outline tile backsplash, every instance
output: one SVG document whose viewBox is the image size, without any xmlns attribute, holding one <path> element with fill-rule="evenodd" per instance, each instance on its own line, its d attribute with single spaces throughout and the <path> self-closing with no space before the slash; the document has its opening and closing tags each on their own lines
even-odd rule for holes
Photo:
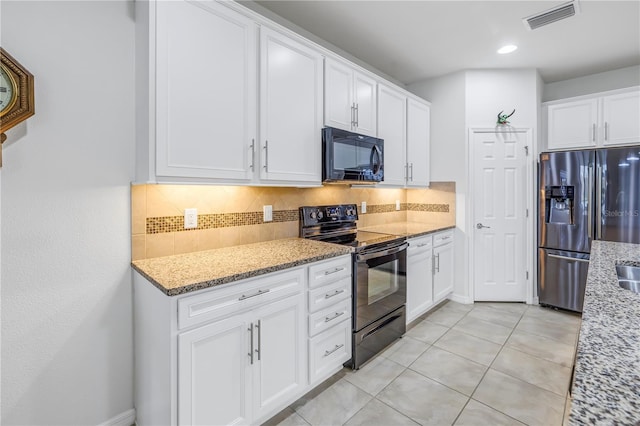
<svg viewBox="0 0 640 426">
<path fill-rule="evenodd" d="M 448 225 L 455 225 L 455 182 L 432 182 L 429 189 L 354 188 L 344 185 L 329 185 L 319 188 L 288 188 L 266 187 L 171 185 L 135 185 L 131 186 L 132 204 L 132 260 L 150 258 L 282 238 L 298 237 L 298 207 L 305 205 L 319 205 L 349 203 L 357 203 L 359 215 L 358 227 L 363 227 L 401 221 L 407 221 Z M 184 230 L 184 212 L 185 208 L 196 208 L 198 212 L 198 228 Z M 273 222 L 263 222 L 263 205 L 271 205 L 273 209 Z M 361 214 L 360 207 L 362 201 L 367 202 L 367 214 Z M 400 210 L 396 210 L 396 201 L 400 201 Z"/>
</svg>

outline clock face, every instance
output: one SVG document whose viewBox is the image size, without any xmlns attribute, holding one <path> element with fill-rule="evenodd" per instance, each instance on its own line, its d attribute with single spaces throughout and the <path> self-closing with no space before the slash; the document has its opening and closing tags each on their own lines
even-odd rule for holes
<svg viewBox="0 0 640 426">
<path fill-rule="evenodd" d="M 4 67 L 0 67 L 0 117 L 7 113 L 11 109 L 17 98 L 17 88 L 13 79 L 11 75 L 7 73 Z"/>
</svg>

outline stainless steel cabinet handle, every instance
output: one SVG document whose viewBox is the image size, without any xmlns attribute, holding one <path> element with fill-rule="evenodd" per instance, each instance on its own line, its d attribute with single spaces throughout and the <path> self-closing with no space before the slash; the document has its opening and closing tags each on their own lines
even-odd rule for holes
<svg viewBox="0 0 640 426">
<path fill-rule="evenodd" d="M 344 347 L 344 344 L 339 344 L 341 345 L 335 345 L 335 347 L 331 350 L 327 350 L 323 356 L 324 357 L 326 357 L 330 355 L 338 350 L 343 347 Z"/>
<path fill-rule="evenodd" d="M 253 323 L 251 323 L 250 327 L 247 329 L 250 333 L 250 350 L 248 354 L 249 358 L 250 356 L 250 360 L 251 366 L 254 362 L 254 340 Z"/>
<path fill-rule="evenodd" d="M 576 258 L 572 257 L 563 256 L 551 254 L 548 254 L 548 257 L 565 260 L 581 262 L 589 263 L 589 259 Z"/>
<path fill-rule="evenodd" d="M 345 290 L 343 289 L 339 290 L 337 290 L 330 294 L 325 294 L 325 299 L 328 299 L 336 296 L 340 294 L 345 292 Z"/>
<path fill-rule="evenodd" d="M 358 108 L 358 104 L 356 104 L 356 126 L 357 128 L 359 123 L 360 125 L 360 109 Z"/>
<path fill-rule="evenodd" d="M 417 247 L 420 248 L 418 247 L 423 247 L 427 245 L 427 243 L 421 243 L 423 244 L 418 244 Z"/>
<path fill-rule="evenodd" d="M 408 181 L 409 179 L 409 175 L 408 168 L 409 166 L 407 162 L 405 165 L 405 181 Z"/>
<path fill-rule="evenodd" d="M 258 330 L 258 348 L 254 350 L 257 354 L 258 361 L 260 361 L 261 357 L 261 320 L 258 320 L 258 322 L 256 326 L 255 326 Z"/>
<path fill-rule="evenodd" d="M 592 127 L 592 141 L 595 142 L 596 138 L 596 124 L 594 123 Z"/>
<path fill-rule="evenodd" d="M 437 257 L 437 261 L 436 272 L 440 273 L 440 253 L 439 253 L 435 256 Z"/>
<path fill-rule="evenodd" d="M 250 298 L 254 297 L 270 292 L 270 289 L 265 289 L 267 290 L 260 290 L 256 293 L 249 295 L 244 295 L 244 294 L 239 298 L 237 299 L 240 301 Z"/>
<path fill-rule="evenodd" d="M 326 276 L 329 275 L 342 271 L 346 268 L 342 267 L 340 268 L 336 268 L 330 271 L 325 271 L 324 275 Z"/>
<path fill-rule="evenodd" d="M 325 323 L 329 322 L 345 314 L 345 312 L 337 312 L 331 317 L 325 317 Z"/>
<path fill-rule="evenodd" d="M 253 172 L 254 168 L 255 156 L 255 139 L 252 139 L 251 146 L 250 144 L 251 154 L 251 161 L 250 168 Z"/>
<path fill-rule="evenodd" d="M 410 181 L 413 181 L 413 163 L 410 163 Z"/>
<path fill-rule="evenodd" d="M 268 171 L 268 140 L 265 140 L 265 144 L 263 148 L 265 151 L 265 162 L 263 168 L 266 170 L 264 171 Z"/>
<path fill-rule="evenodd" d="M 607 141 L 608 139 L 608 124 L 609 123 L 605 122 L 604 133 L 605 131 L 604 136 L 604 140 Z"/>
<path fill-rule="evenodd" d="M 355 104 L 352 103 L 351 108 L 351 126 L 355 127 Z"/>
<path fill-rule="evenodd" d="M 446 240 L 452 237 L 448 236 L 444 236 L 440 238 L 442 239 L 440 240 Z M 489 226 L 488 228 L 490 228 Z"/>
<path fill-rule="evenodd" d="M 479 229 L 487 228 L 491 228 L 490 226 L 486 226 L 481 223 L 477 223 L 476 228 Z"/>
</svg>

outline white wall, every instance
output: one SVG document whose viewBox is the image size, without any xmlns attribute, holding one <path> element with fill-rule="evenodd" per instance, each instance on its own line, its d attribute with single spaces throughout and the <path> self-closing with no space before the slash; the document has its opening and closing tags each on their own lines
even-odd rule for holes
<svg viewBox="0 0 640 426">
<path fill-rule="evenodd" d="M 124 1 L 5 1 L 1 3 L 1 45 L 35 75 L 36 115 L 8 132 L 4 148 L 1 186 L 2 294 L 2 424 L 54 425 L 58 424 L 97 425 L 133 408 L 133 372 L 131 279 L 130 266 L 130 182 L 133 176 L 134 136 L 134 32 L 133 3 Z"/>
<path fill-rule="evenodd" d="M 471 230 L 466 229 L 467 215 L 471 213 L 468 209 L 468 162 L 467 133 L 469 128 L 476 127 L 492 128 L 496 126 L 497 114 L 501 111 L 509 113 L 516 108 L 516 113 L 509 119 L 512 126 L 520 128 L 532 128 L 537 135 L 540 85 L 541 81 L 536 70 L 532 69 L 521 70 L 470 70 L 420 82 L 408 86 L 408 90 L 432 102 L 431 117 L 431 181 L 456 181 L 455 283 L 454 292 L 455 301 L 470 302 L 469 285 L 469 268 L 468 247 Z"/>
<path fill-rule="evenodd" d="M 638 65 L 586 76 L 557 82 L 546 84 L 544 88 L 542 101 L 544 102 L 605 91 L 630 87 L 640 85 L 640 65 Z"/>
</svg>

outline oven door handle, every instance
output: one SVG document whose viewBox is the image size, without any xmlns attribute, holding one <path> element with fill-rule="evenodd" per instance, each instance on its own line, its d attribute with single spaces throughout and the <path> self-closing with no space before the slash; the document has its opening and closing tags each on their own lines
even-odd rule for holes
<svg viewBox="0 0 640 426">
<path fill-rule="evenodd" d="M 355 257 L 357 262 L 362 262 L 370 259 L 377 258 L 384 256 L 398 253 L 407 249 L 409 245 L 408 243 L 405 243 L 396 247 L 385 249 L 364 254 L 359 254 Z"/>
</svg>

